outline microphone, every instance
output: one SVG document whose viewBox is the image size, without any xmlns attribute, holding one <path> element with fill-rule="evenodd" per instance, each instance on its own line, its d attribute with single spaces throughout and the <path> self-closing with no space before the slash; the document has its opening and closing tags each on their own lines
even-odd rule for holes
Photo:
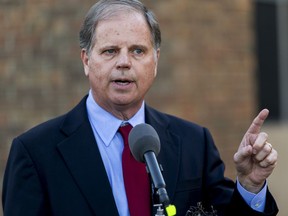
<svg viewBox="0 0 288 216">
<path fill-rule="evenodd" d="M 157 161 L 156 157 L 160 151 L 160 140 L 158 134 L 152 126 L 148 124 L 143 123 L 139 124 L 132 128 L 128 138 L 129 146 L 132 154 L 135 159 L 140 162 L 145 163 L 151 176 L 153 184 L 156 189 L 159 196 L 159 200 L 166 208 L 169 204 L 169 198 L 165 188 L 166 186 L 164 179 L 161 172 L 160 167 Z"/>
</svg>

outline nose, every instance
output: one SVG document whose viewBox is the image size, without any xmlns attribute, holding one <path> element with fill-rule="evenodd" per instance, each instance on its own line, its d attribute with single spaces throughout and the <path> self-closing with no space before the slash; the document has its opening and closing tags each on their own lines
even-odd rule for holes
<svg viewBox="0 0 288 216">
<path fill-rule="evenodd" d="M 116 65 L 117 69 L 130 69 L 131 67 L 131 60 L 129 54 L 129 52 L 127 51 L 122 51 L 118 56 L 117 62 Z"/>
</svg>

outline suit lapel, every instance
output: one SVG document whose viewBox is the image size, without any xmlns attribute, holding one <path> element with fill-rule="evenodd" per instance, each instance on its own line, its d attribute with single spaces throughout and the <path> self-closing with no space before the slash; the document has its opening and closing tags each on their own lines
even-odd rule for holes
<svg viewBox="0 0 288 216">
<path fill-rule="evenodd" d="M 87 116 L 86 107 L 86 96 L 68 115 L 62 126 L 62 132 L 67 135 L 67 138 L 58 144 L 58 149 L 62 156 L 76 183 L 87 201 L 96 215 L 118 215 L 117 207 L 116 206 L 113 195 L 102 159 L 95 140 L 94 135 Z M 146 106 L 145 112 L 146 122 L 154 127 L 160 137 L 161 149 L 157 159 L 163 168 L 163 175 L 166 185 L 167 192 L 171 201 L 173 201 L 173 197 L 175 192 L 180 160 L 180 138 L 169 129 L 169 119 L 164 115 Z"/>
<path fill-rule="evenodd" d="M 75 181 L 96 215 L 118 215 L 118 213 L 109 182 L 102 160 L 101 156 L 96 143 L 86 112 L 86 98 L 73 110 L 68 115 L 62 127 L 63 132 L 67 134 L 68 138 L 58 144 L 58 148 L 63 157 L 63 158 Z"/>
<path fill-rule="evenodd" d="M 170 199 L 172 201 L 176 190 L 177 178 L 179 170 L 180 158 L 180 138 L 172 132 L 169 128 L 169 120 L 167 117 L 151 108 L 146 105 L 146 123 L 151 124 L 157 132 L 159 136 L 161 144 L 160 154 L 156 158 L 163 168 L 163 177 L 165 181 L 166 185 L 166 189 Z"/>
</svg>

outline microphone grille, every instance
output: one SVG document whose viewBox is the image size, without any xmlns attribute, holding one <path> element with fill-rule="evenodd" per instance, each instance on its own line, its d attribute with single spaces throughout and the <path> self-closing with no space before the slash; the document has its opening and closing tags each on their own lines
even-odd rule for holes
<svg viewBox="0 0 288 216">
<path fill-rule="evenodd" d="M 159 153 L 160 151 L 160 140 L 158 135 L 156 131 L 151 125 L 144 123 L 140 124 L 139 124 L 132 128 L 128 138 L 129 146 L 132 154 L 135 159 L 140 162 L 145 162 L 144 158 L 144 154 L 149 151 L 150 151 L 154 152 L 156 157 Z"/>
</svg>

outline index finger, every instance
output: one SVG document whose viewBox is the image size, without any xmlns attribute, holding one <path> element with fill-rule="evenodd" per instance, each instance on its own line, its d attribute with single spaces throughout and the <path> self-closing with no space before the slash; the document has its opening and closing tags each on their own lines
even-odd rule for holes
<svg viewBox="0 0 288 216">
<path fill-rule="evenodd" d="M 259 112 L 259 113 L 255 118 L 247 131 L 247 133 L 253 134 L 257 134 L 259 133 L 264 122 L 268 116 L 269 112 L 269 110 L 267 109 L 263 109 L 263 110 Z"/>
</svg>

